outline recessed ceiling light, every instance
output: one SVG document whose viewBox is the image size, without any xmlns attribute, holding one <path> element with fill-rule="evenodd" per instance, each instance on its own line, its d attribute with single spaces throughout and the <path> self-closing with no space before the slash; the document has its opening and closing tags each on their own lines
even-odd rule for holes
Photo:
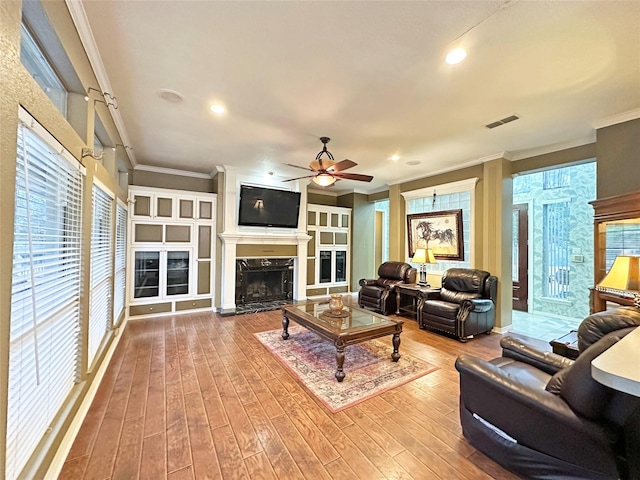
<svg viewBox="0 0 640 480">
<path fill-rule="evenodd" d="M 450 51 L 447 55 L 445 61 L 449 64 L 457 64 L 461 62 L 465 59 L 466 55 L 466 51 L 464 49 L 460 48 L 456 48 L 456 49 Z"/>
<path fill-rule="evenodd" d="M 418 165 L 422 162 L 417 160 L 416 160 L 406 161 L 406 165 L 413 166 Z"/>
<path fill-rule="evenodd" d="M 223 105 L 219 104 L 214 104 L 210 106 L 210 110 L 214 113 L 219 114 L 223 114 L 226 112 L 226 108 Z"/>
<path fill-rule="evenodd" d="M 400 156 L 396 154 L 394 155 L 393 155 L 389 158 L 393 161 L 398 161 L 400 158 Z"/>
</svg>

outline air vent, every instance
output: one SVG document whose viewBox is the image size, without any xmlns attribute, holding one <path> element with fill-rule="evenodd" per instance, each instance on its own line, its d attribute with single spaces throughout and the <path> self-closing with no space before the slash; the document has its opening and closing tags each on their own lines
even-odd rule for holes
<svg viewBox="0 0 640 480">
<path fill-rule="evenodd" d="M 516 115 L 511 115 L 500 120 L 493 122 L 484 126 L 487 127 L 485 128 L 492 129 L 505 124 L 520 119 L 518 118 L 521 118 Z"/>
</svg>

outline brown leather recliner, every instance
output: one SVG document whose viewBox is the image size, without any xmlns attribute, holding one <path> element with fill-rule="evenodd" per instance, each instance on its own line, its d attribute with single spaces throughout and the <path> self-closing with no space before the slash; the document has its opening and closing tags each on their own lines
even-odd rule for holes
<svg viewBox="0 0 640 480">
<path fill-rule="evenodd" d="M 640 398 L 608 388 L 591 378 L 591 360 L 613 345 L 636 327 L 628 327 L 610 332 L 582 351 L 575 361 L 547 351 L 539 351 L 527 341 L 507 336 L 500 341 L 503 351 L 502 357 L 487 361 L 468 355 L 460 355 L 455 364 L 460 376 L 460 416 L 464 435 L 473 446 L 509 470 L 530 479 L 640 479 Z"/>
<path fill-rule="evenodd" d="M 358 295 L 358 305 L 363 308 L 368 308 L 376 310 L 384 315 L 393 314 L 396 310 L 396 296 L 394 287 L 398 284 L 412 284 L 416 283 L 417 270 L 409 264 L 404 262 L 390 261 L 381 264 L 378 270 L 379 279 L 362 279 L 359 281 L 360 289 Z"/>
<path fill-rule="evenodd" d="M 481 333 L 490 333 L 495 323 L 495 305 L 497 294 L 497 277 L 493 276 L 488 272 L 475 269 L 454 268 L 446 270 L 442 278 L 442 286 L 438 295 L 425 300 L 420 316 L 421 322 L 419 327 L 434 329 L 454 335 L 461 341 L 465 342 L 469 336 Z"/>
</svg>

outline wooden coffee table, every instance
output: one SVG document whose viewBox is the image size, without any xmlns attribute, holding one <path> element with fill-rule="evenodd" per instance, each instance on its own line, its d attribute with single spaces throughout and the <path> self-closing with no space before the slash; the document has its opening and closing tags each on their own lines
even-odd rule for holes
<svg viewBox="0 0 640 480">
<path fill-rule="evenodd" d="M 286 341 L 289 337 L 288 327 L 290 319 L 334 343 L 336 347 L 336 357 L 337 369 L 335 376 L 338 382 L 342 382 L 345 377 L 343 368 L 345 356 L 344 350 L 346 346 L 385 336 L 392 335 L 393 352 L 390 357 L 395 363 L 400 359 L 399 348 L 403 321 L 392 319 L 355 306 L 345 305 L 344 310 L 346 316 L 342 318 L 330 317 L 329 304 L 326 300 L 325 302 L 308 302 L 284 306 L 282 310 L 283 316 L 282 322 L 283 328 L 282 338 Z"/>
</svg>

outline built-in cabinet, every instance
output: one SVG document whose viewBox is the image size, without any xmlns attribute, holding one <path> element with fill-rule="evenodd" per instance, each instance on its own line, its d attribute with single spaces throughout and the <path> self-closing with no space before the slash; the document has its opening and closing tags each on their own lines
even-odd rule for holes
<svg viewBox="0 0 640 480">
<path fill-rule="evenodd" d="M 618 255 L 640 255 L 640 191 L 617 196 L 596 200 L 589 202 L 594 207 L 594 246 L 595 254 L 594 258 L 595 286 L 602 280 Z M 590 309 L 591 313 L 607 310 L 607 301 L 628 306 L 633 305 L 633 298 L 620 296 L 610 293 L 599 291 L 593 288 L 590 297 Z"/>
<path fill-rule="evenodd" d="M 129 316 L 151 315 L 200 309 L 210 309 L 213 304 L 213 275 L 216 198 L 215 194 L 153 188 L 129 186 L 129 201 L 133 204 L 129 211 L 129 242 L 127 295 Z"/>
<path fill-rule="evenodd" d="M 351 212 L 350 208 L 337 207 L 309 204 L 307 210 L 307 231 L 311 239 L 308 244 L 307 271 L 307 296 L 327 295 L 333 293 L 344 293 L 349 291 L 350 270 Z"/>
</svg>

